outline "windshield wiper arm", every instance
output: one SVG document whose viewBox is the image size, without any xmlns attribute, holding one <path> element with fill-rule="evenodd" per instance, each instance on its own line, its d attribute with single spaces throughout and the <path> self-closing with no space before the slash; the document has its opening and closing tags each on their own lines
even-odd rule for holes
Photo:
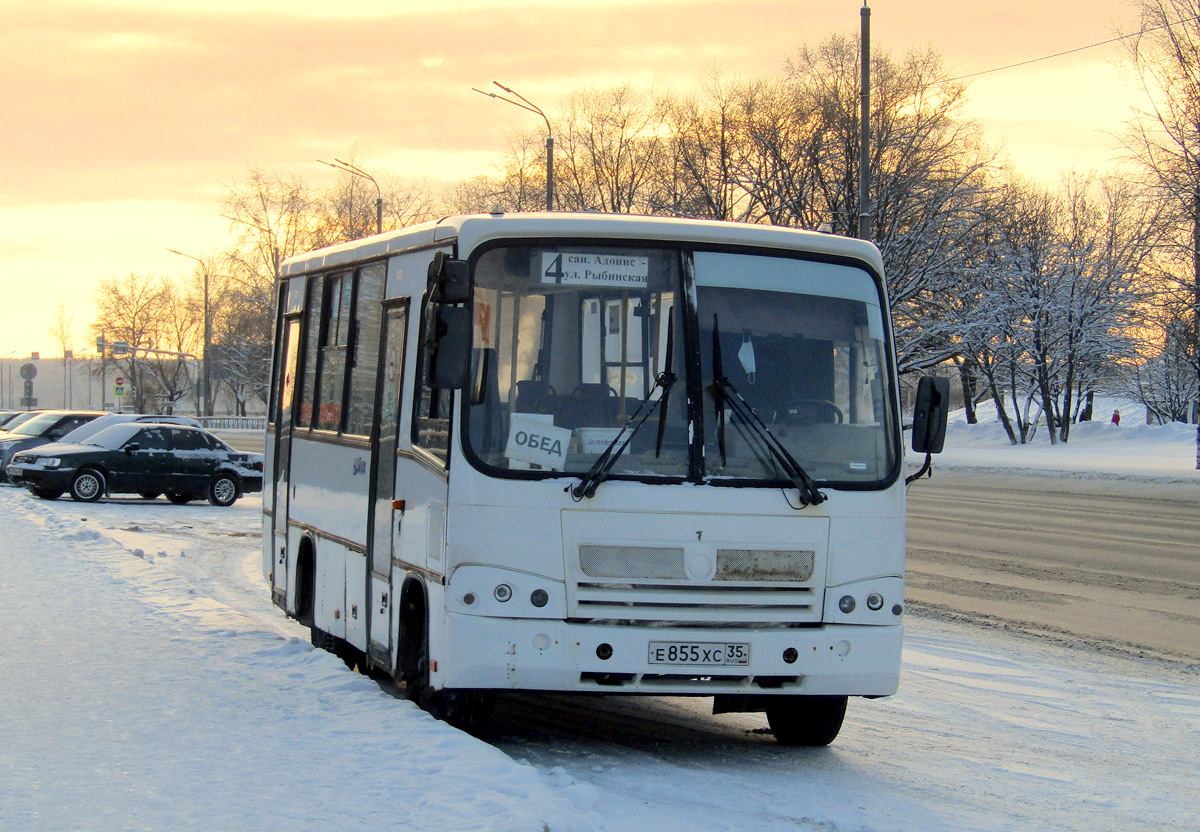
<svg viewBox="0 0 1200 832">
<path fill-rule="evenodd" d="M 715 379 L 710 392 L 715 388 L 721 392 L 721 398 L 730 405 L 736 416 L 757 435 L 780 466 L 785 474 L 799 493 L 800 508 L 823 503 L 827 498 L 817 487 L 814 481 L 741 395 L 727 378 L 721 377 Z"/>
<path fill-rule="evenodd" d="M 757 435 L 799 493 L 800 508 L 823 503 L 827 498 L 817 487 L 812 479 L 723 373 L 723 367 L 717 316 L 714 313 L 713 348 L 714 382 L 708 389 L 717 404 L 718 441 L 723 463 L 726 463 L 725 440 L 725 406 L 727 402 L 738 418 Z"/>
<path fill-rule="evenodd" d="M 673 364 L 673 350 L 674 330 L 673 326 L 674 308 L 673 306 L 668 309 L 668 326 L 665 349 L 664 372 L 660 374 L 661 385 L 663 391 L 659 400 L 659 420 L 655 454 L 656 458 L 660 457 L 663 443 L 667 416 L 670 389 L 676 380 L 676 376 L 671 371 Z"/>
<path fill-rule="evenodd" d="M 653 412 L 653 405 L 665 399 L 676 380 L 675 374 L 668 369 L 658 375 L 654 386 L 663 390 L 659 400 L 653 400 L 648 396 L 584 475 L 576 486 L 568 489 L 576 501 L 592 497 L 600 483 L 604 481 L 618 459 L 628 446 L 637 431 Z M 660 424 L 659 442 L 661 447 L 662 428 Z"/>
</svg>

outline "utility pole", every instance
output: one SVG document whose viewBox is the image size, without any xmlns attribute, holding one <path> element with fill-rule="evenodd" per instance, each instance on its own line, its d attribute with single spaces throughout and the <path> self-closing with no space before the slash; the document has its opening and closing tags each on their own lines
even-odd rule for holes
<svg viewBox="0 0 1200 832">
<path fill-rule="evenodd" d="M 861 93 L 859 179 L 859 209 L 858 238 L 866 240 L 872 239 L 873 235 L 870 195 L 871 181 L 870 166 L 870 9 L 865 0 L 860 12 L 861 24 L 860 50 L 861 62 Z"/>
<path fill-rule="evenodd" d="M 203 277 L 203 344 L 201 378 L 203 401 L 203 416 L 211 416 L 213 404 L 211 395 L 210 368 L 209 357 L 212 335 L 210 301 L 210 274 L 208 264 L 202 259 L 186 253 L 167 247 L 168 251 L 196 262 L 200 266 Z"/>
</svg>

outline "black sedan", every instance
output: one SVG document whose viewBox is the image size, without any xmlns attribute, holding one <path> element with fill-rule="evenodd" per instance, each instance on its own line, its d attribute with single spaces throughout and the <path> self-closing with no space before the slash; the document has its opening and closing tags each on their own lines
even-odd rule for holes
<svg viewBox="0 0 1200 832">
<path fill-rule="evenodd" d="M 55 499 L 68 490 L 76 501 L 90 502 L 111 493 L 136 493 L 149 500 L 163 493 L 176 504 L 206 498 L 216 506 L 229 506 L 244 493 L 262 491 L 263 455 L 236 451 L 204 429 L 178 425 L 131 422 L 108 427 L 79 444 L 54 444 L 18 453 L 6 470 L 10 482 L 28 487 L 33 494 L 45 499 Z"/>
</svg>

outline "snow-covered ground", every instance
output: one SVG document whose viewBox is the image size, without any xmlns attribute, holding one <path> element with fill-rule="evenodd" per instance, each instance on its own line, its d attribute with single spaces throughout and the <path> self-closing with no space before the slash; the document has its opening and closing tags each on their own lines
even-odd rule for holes
<svg viewBox="0 0 1200 832">
<path fill-rule="evenodd" d="M 935 458 L 935 465 L 1013 473 L 1024 471 L 1081 477 L 1151 477 L 1161 480 L 1200 481 L 1196 467 L 1196 426 L 1178 423 L 1159 426 L 1145 424 L 1145 410 L 1128 402 L 1104 398 L 1096 402 L 1097 421 L 1077 423 L 1071 427 L 1068 443 L 1051 446 L 1044 424 L 1040 425 L 1028 444 L 1013 446 L 995 415 L 994 405 L 987 403 L 979 408 L 977 425 L 968 425 L 961 411 L 951 415 L 945 450 Z M 1122 415 L 1121 425 L 1113 425 L 1110 420 L 1112 411 L 1119 408 Z M 917 463 L 921 459 L 910 453 L 910 463 Z"/>
<path fill-rule="evenodd" d="M 259 573 L 259 503 L 253 496 L 228 509 L 123 499 L 97 504 L 39 501 L 5 486 L 0 500 L 0 830 L 347 830 L 387 828 L 457 830 L 1048 830 L 1195 829 L 1200 782 L 1200 677 L 1195 669 L 1090 653 L 978 628 L 909 616 L 900 694 L 882 701 L 852 700 L 843 733 L 830 749 L 800 750 L 777 747 L 757 715 L 710 716 L 708 701 L 667 698 L 573 701 L 525 696 L 501 708 L 501 725 L 491 745 L 460 734 L 306 644 L 307 633 L 274 609 Z M 1011 448 L 993 426 L 953 426 L 942 465 L 991 469 L 1051 469 L 1068 474 L 1196 481 L 1194 430 L 1102 423 L 1077 428 L 1067 449 Z M 567 713 L 561 726 L 534 713 Z"/>
</svg>

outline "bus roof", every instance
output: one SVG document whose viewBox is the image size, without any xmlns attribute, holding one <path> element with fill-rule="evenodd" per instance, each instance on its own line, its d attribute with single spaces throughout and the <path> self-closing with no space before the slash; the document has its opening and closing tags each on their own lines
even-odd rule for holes
<svg viewBox="0 0 1200 832">
<path fill-rule="evenodd" d="M 470 251 L 481 243 L 493 239 L 564 237 L 612 237 L 630 240 L 669 240 L 712 245 L 744 245 L 804 251 L 858 259 L 867 262 L 882 274 L 883 264 L 878 249 L 870 242 L 828 234 L 770 225 L 599 213 L 532 212 L 502 214 L 458 215 L 294 256 L 281 263 L 280 275 L 284 277 L 388 255 L 418 247 L 456 239 L 463 250 Z"/>
</svg>

